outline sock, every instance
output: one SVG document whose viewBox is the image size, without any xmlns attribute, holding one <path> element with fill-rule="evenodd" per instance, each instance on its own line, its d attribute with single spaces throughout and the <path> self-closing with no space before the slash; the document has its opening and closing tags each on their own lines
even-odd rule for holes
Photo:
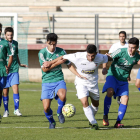
<svg viewBox="0 0 140 140">
<path fill-rule="evenodd" d="M 6 111 L 8 111 L 8 106 L 9 96 L 5 97 L 3 95 L 3 102 L 5 110 Z"/>
<path fill-rule="evenodd" d="M 0 98 L 0 107 L 1 107 L 2 95 Z"/>
<path fill-rule="evenodd" d="M 93 111 L 94 116 L 95 116 L 98 110 L 98 107 L 93 106 L 91 102 L 91 107 Z"/>
<path fill-rule="evenodd" d="M 14 94 L 13 92 L 13 98 L 14 102 L 15 110 L 19 109 L 19 92 L 18 94 Z"/>
<path fill-rule="evenodd" d="M 87 118 L 91 124 L 94 124 L 98 122 L 95 120 L 93 112 L 90 106 L 89 106 L 85 108 L 83 107 L 84 112 Z"/>
<path fill-rule="evenodd" d="M 137 89 L 140 91 L 140 88 Z"/>
<path fill-rule="evenodd" d="M 57 114 L 58 114 L 62 113 L 62 109 L 65 104 L 66 101 L 61 101 L 59 98 L 58 100 L 58 105 Z"/>
<path fill-rule="evenodd" d="M 127 105 L 121 104 L 120 105 L 118 111 L 118 115 L 117 122 L 121 122 L 121 121 L 123 118 L 125 114 L 127 107 Z"/>
<path fill-rule="evenodd" d="M 53 112 L 50 108 L 50 111 L 48 113 L 44 112 L 46 117 L 49 121 L 51 123 L 55 122 L 53 118 Z"/>
<path fill-rule="evenodd" d="M 113 98 L 106 96 L 104 100 L 104 115 L 108 115 L 111 103 L 111 99 Z"/>
</svg>

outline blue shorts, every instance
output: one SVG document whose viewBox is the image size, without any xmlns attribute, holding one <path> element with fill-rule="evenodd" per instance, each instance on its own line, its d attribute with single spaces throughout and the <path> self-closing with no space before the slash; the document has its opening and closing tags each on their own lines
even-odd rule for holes
<svg viewBox="0 0 140 140">
<path fill-rule="evenodd" d="M 107 76 L 106 78 L 106 82 L 103 87 L 102 93 L 106 92 L 108 88 L 113 88 L 114 90 L 114 95 L 113 95 L 116 100 L 117 95 L 118 96 L 122 96 L 125 95 L 129 96 L 129 88 L 128 87 L 129 85 L 127 81 L 121 81 L 117 80 L 114 76 Z"/>
<path fill-rule="evenodd" d="M 9 73 L 7 77 L 6 86 L 3 88 L 8 88 L 14 85 L 18 85 L 19 83 L 19 73 L 17 72 L 13 73 Z"/>
<path fill-rule="evenodd" d="M 41 100 L 46 99 L 53 99 L 55 97 L 56 100 L 58 96 L 57 97 L 57 93 L 59 89 L 63 89 L 67 90 L 65 81 L 63 80 L 61 81 L 60 81 L 52 83 L 43 83 L 42 85 L 42 89 Z"/>
<path fill-rule="evenodd" d="M 139 68 L 136 79 L 140 79 L 140 68 Z"/>
<path fill-rule="evenodd" d="M 6 81 L 7 77 L 0 77 L 0 90 L 2 91 L 6 84 Z"/>
</svg>

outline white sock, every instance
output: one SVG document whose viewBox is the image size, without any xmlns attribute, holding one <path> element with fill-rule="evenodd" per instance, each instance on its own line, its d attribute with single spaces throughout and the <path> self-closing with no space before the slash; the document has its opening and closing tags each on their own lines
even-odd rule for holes
<svg viewBox="0 0 140 140">
<path fill-rule="evenodd" d="M 98 107 L 93 106 L 91 102 L 91 107 L 93 111 L 94 115 L 95 116 L 98 110 Z"/>
<path fill-rule="evenodd" d="M 83 107 L 84 112 L 87 118 L 91 124 L 94 124 L 98 122 L 95 120 L 93 112 L 90 106 L 89 106 L 85 108 Z"/>
</svg>

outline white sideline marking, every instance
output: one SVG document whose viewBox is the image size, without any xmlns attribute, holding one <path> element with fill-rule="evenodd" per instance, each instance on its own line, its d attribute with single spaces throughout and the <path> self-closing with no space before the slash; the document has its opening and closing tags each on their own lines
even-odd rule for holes
<svg viewBox="0 0 140 140">
<path fill-rule="evenodd" d="M 27 128 L 30 129 L 41 129 L 39 128 L 44 129 L 49 128 L 47 127 L 0 127 L 0 129 L 10 128 L 23 129 Z M 89 129 L 91 128 L 86 128 L 72 127 L 56 127 L 56 129 Z M 99 130 L 103 130 L 116 129 L 116 128 L 99 128 Z M 140 129 L 140 128 L 117 128 L 119 129 Z"/>
</svg>

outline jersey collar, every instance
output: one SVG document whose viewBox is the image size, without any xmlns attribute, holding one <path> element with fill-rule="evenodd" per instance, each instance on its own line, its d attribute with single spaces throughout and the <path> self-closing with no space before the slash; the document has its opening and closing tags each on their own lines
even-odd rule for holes
<svg viewBox="0 0 140 140">
<path fill-rule="evenodd" d="M 125 44 L 122 46 L 126 46 L 124 45 L 128 44 L 125 40 Z M 119 42 L 122 47 L 120 40 Z"/>
<path fill-rule="evenodd" d="M 131 56 L 130 55 L 128 49 L 127 50 L 128 54 L 130 57 L 134 57 L 136 54 L 136 53 L 135 51 L 135 55 Z"/>
<path fill-rule="evenodd" d="M 55 53 L 56 49 L 56 47 L 54 51 L 54 52 L 50 52 L 46 46 L 46 50 L 51 54 L 54 54 Z"/>
</svg>

